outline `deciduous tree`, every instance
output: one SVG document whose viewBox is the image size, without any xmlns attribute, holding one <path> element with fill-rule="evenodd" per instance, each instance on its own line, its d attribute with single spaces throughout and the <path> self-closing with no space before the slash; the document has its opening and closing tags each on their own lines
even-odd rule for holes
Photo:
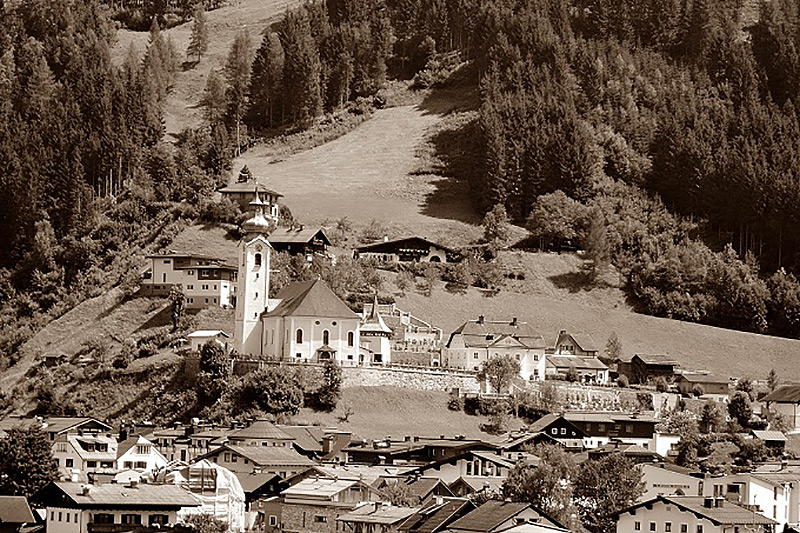
<svg viewBox="0 0 800 533">
<path fill-rule="evenodd" d="M 513 379 L 519 375 L 520 371 L 520 362 L 511 355 L 502 355 L 500 356 L 493 356 L 488 360 L 483 362 L 477 375 L 477 380 L 487 382 L 495 393 L 501 393 L 506 389 Z"/>
<path fill-rule="evenodd" d="M 0 494 L 7 495 L 19 495 L 29 498 L 39 490 L 49 483 L 58 479 L 58 470 L 56 461 L 53 457 L 51 444 L 42 430 L 36 427 L 26 427 L 12 428 L 7 431 L 7 436 L 0 438 Z"/>
</svg>

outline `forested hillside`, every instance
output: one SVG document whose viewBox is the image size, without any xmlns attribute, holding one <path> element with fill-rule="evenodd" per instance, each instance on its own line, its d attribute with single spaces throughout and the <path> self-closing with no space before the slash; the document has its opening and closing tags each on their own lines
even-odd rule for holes
<svg viewBox="0 0 800 533">
<path fill-rule="evenodd" d="M 259 138 L 313 127 L 324 112 L 364 113 L 384 100 L 381 90 L 388 77 L 412 79 L 418 88 L 446 82 L 447 65 L 460 65 L 460 75 L 480 87 L 480 112 L 453 137 L 469 141 L 469 163 L 457 166 L 480 210 L 505 211 L 546 247 L 579 240 L 595 268 L 613 261 L 642 312 L 726 327 L 800 337 L 800 287 L 794 275 L 800 265 L 800 123 L 794 105 L 800 85 L 798 0 L 772 0 L 759 5 L 741 0 L 335 0 L 311 2 L 287 13 L 279 24 L 237 37 L 223 66 L 209 76 L 202 99 L 205 124 L 182 132 L 174 144 L 164 141 L 163 109 L 176 73 L 204 54 L 203 12 L 195 2 L 68 0 L 0 1 L 0 182 L 7 201 L 0 215 L 0 367 L 13 362 L 17 347 L 36 330 L 82 300 L 117 284 L 133 288 L 143 253 L 165 247 L 180 228 L 196 220 L 236 222 L 237 214 L 208 200 L 212 191 L 229 178 L 231 159 Z M 133 47 L 120 67 L 109 60 L 117 24 L 139 31 L 149 27 L 149 45 L 140 55 Z M 193 31 L 189 50 L 177 50 L 159 27 L 191 19 Z"/>
</svg>

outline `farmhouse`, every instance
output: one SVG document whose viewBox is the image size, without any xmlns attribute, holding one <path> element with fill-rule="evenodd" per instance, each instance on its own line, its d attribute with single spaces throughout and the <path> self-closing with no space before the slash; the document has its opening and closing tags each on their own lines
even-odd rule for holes
<svg viewBox="0 0 800 533">
<path fill-rule="evenodd" d="M 668 381 L 672 379 L 679 364 L 677 360 L 672 357 L 665 355 L 657 355 L 635 354 L 631 360 L 630 369 L 632 375 L 626 376 L 634 383 L 645 384 L 659 377 L 665 377 Z"/>
<path fill-rule="evenodd" d="M 590 335 L 582 333 L 569 334 L 566 330 L 561 330 L 555 343 L 552 353 L 556 355 L 572 355 L 590 357 L 594 357 L 598 356 L 598 350 L 596 344 Z"/>
<path fill-rule="evenodd" d="M 725 533 L 736 531 L 746 531 L 758 533 L 769 533 L 777 523 L 772 520 L 722 498 L 689 496 L 660 496 L 612 514 L 617 520 L 617 533 L 624 533 L 639 531 Z"/>
<path fill-rule="evenodd" d="M 265 201 L 265 217 L 275 224 L 277 224 L 279 217 L 279 206 L 278 201 L 283 195 L 265 187 L 261 184 L 254 180 L 248 180 L 231 184 L 218 190 L 222 197 L 228 199 L 239 206 L 243 213 L 252 208 L 252 204 L 258 196 Z"/>
<path fill-rule="evenodd" d="M 676 376 L 675 382 L 682 394 L 687 395 L 691 395 L 696 391 L 701 392 L 701 396 L 706 396 L 727 397 L 729 393 L 729 379 L 725 377 L 706 373 L 693 373 L 685 372 Z"/>
<path fill-rule="evenodd" d="M 640 414 L 631 414 L 616 412 L 606 412 L 583 411 L 579 412 L 567 412 L 562 416 L 585 435 L 584 441 L 587 448 L 593 448 L 601 446 L 613 439 L 628 443 L 638 444 L 649 450 L 654 449 L 654 438 L 656 434 L 655 427 L 659 421 L 650 415 Z"/>
<path fill-rule="evenodd" d="M 220 259 L 196 254 L 171 252 L 172 253 L 151 255 L 146 258 L 152 262 L 141 283 L 141 294 L 164 296 L 169 294 L 173 286 L 180 286 L 185 297 L 185 305 L 190 308 L 213 306 L 229 307 L 235 304 L 234 288 L 237 277 L 236 267 L 226 264 Z"/>
<path fill-rule="evenodd" d="M 766 396 L 762 400 L 770 411 L 782 414 L 793 431 L 800 428 L 800 385 L 787 385 L 779 387 L 774 391 Z"/>
<path fill-rule="evenodd" d="M 546 375 L 567 376 L 572 372 L 578 377 L 578 381 L 582 383 L 590 383 L 602 385 L 608 384 L 609 376 L 609 370 L 607 366 L 600 361 L 597 357 L 591 356 L 565 355 L 546 355 Z"/>
<path fill-rule="evenodd" d="M 315 463 L 290 448 L 283 447 L 240 445 L 226 444 L 198 458 L 198 460 L 206 459 L 226 468 L 237 474 L 248 474 L 252 472 L 267 473 L 279 476 L 283 479 L 304 471 Z"/>
<path fill-rule="evenodd" d="M 306 227 L 302 225 L 287 227 L 277 227 L 269 236 L 269 241 L 273 248 L 277 252 L 285 252 L 291 255 L 300 255 L 305 256 L 310 259 L 315 254 L 324 255 L 331 244 L 329 239 L 322 228 L 316 227 Z"/>
<path fill-rule="evenodd" d="M 454 250 L 420 237 L 409 237 L 395 240 L 387 240 L 357 248 L 355 253 L 356 257 L 370 258 L 383 262 L 395 263 L 400 262 L 422 262 L 453 263 L 462 261 L 462 255 Z"/>
<path fill-rule="evenodd" d="M 545 379 L 545 343 L 543 337 L 534 330 L 530 324 L 513 319 L 506 321 L 488 321 L 482 315 L 476 320 L 466 322 L 451 334 L 443 351 L 447 366 L 454 368 L 475 371 L 479 370 L 482 363 L 496 356 L 512 356 L 520 362 L 520 375 L 524 380 L 540 381 Z"/>
<path fill-rule="evenodd" d="M 135 484 L 127 485 L 117 484 L 89 485 L 69 482 L 52 482 L 41 490 L 34 498 L 46 509 L 46 530 L 52 533 L 115 533 L 121 531 L 140 530 L 147 526 L 155 528 L 160 526 L 175 525 L 178 521 L 178 512 L 184 509 L 200 507 L 200 501 L 181 487 L 173 485 Z"/>
</svg>

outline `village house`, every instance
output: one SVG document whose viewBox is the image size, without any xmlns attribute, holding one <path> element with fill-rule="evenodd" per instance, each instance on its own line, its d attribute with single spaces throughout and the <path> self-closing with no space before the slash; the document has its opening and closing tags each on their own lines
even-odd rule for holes
<svg viewBox="0 0 800 533">
<path fill-rule="evenodd" d="M 51 482 L 33 498 L 46 509 L 46 528 L 48 533 L 117 533 L 121 531 L 142 530 L 147 527 L 153 528 L 173 526 L 178 523 L 179 511 L 200 506 L 200 501 L 187 491 L 177 485 L 133 484 L 111 484 L 95 485 L 67 482 Z"/>
<path fill-rule="evenodd" d="M 241 445 L 225 444 L 217 449 L 197 458 L 197 460 L 206 459 L 226 468 L 238 475 L 242 473 L 248 474 L 252 472 L 267 473 L 278 475 L 284 479 L 306 470 L 315 463 L 289 447 L 275 446 Z"/>
<path fill-rule="evenodd" d="M 199 352 L 206 343 L 213 342 L 223 349 L 225 353 L 228 353 L 232 347 L 230 335 L 220 330 L 198 330 L 191 333 L 187 336 L 189 343 L 190 350 L 194 352 Z"/>
<path fill-rule="evenodd" d="M 229 444 L 239 446 L 265 446 L 274 447 L 291 448 L 295 438 L 268 420 L 261 419 L 255 421 L 247 427 L 231 431 L 228 435 L 228 440 Z"/>
<path fill-rule="evenodd" d="M 390 436 L 382 440 L 375 440 L 371 442 L 363 441 L 352 445 L 342 450 L 347 453 L 348 462 L 372 464 L 410 464 L 425 465 L 438 461 L 460 457 L 465 453 L 471 450 L 493 450 L 494 446 L 475 439 L 467 439 L 463 436 L 457 436 L 451 439 L 442 434 L 439 438 L 414 436 L 407 435 L 401 440 L 392 440 Z"/>
<path fill-rule="evenodd" d="M 554 355 L 570 355 L 586 357 L 597 357 L 599 353 L 596 344 L 591 335 L 583 333 L 577 333 L 573 334 L 569 333 L 565 330 L 561 330 L 556 340 L 552 353 Z"/>
<path fill-rule="evenodd" d="M 666 355 L 636 354 L 631 358 L 630 369 L 630 375 L 626 375 L 632 383 L 645 384 L 662 376 L 669 381 L 673 379 L 676 369 L 680 365 L 675 358 Z"/>
<path fill-rule="evenodd" d="M 246 212 L 252 208 L 252 203 L 258 198 L 265 203 L 265 217 L 274 224 L 278 224 L 280 213 L 279 204 L 279 200 L 283 195 L 272 190 L 259 183 L 255 180 L 248 180 L 234 183 L 219 189 L 218 190 L 222 197 L 228 199 L 240 207 L 242 212 Z"/>
<path fill-rule="evenodd" d="M 358 506 L 353 510 L 338 517 L 337 521 L 341 523 L 341 530 L 345 533 L 398 533 L 400 527 L 407 519 L 418 511 L 419 507 L 400 507 L 384 503 L 368 502 Z"/>
<path fill-rule="evenodd" d="M 380 502 L 385 497 L 376 489 L 359 480 L 316 478 L 310 478 L 300 482 L 283 491 L 282 522 L 284 533 L 336 533 L 339 529 L 338 518 L 354 509 L 362 502 Z"/>
<path fill-rule="evenodd" d="M 601 459 L 613 454 L 618 454 L 628 459 L 635 464 L 648 463 L 652 464 L 664 460 L 661 456 L 654 451 L 649 450 L 638 444 L 621 442 L 617 440 L 612 440 L 601 446 L 588 450 L 588 458 L 595 460 Z"/>
<path fill-rule="evenodd" d="M 0 495 L 0 533 L 19 533 L 23 527 L 29 524 L 33 525 L 36 521 L 25 496 L 14 496 Z"/>
<path fill-rule="evenodd" d="M 186 308 L 198 308 L 211 306 L 230 307 L 235 305 L 235 285 L 237 278 L 237 270 L 235 266 L 229 265 L 220 259 L 196 254 L 171 252 L 166 254 L 159 254 L 147 256 L 151 263 L 141 282 L 140 292 L 144 295 L 167 296 L 174 286 L 179 286 L 185 297 Z"/>
<path fill-rule="evenodd" d="M 762 402 L 770 412 L 781 414 L 789 425 L 791 432 L 800 429 L 800 385 L 785 385 L 779 387 L 775 390 L 763 398 Z"/>
<path fill-rule="evenodd" d="M 153 443 L 144 437 L 140 436 L 132 436 L 118 443 L 117 450 L 116 467 L 121 470 L 134 470 L 142 473 L 153 472 L 167 465 L 168 461 L 165 457 Z"/>
<path fill-rule="evenodd" d="M 693 475 L 692 470 L 666 462 L 660 462 L 656 464 L 641 463 L 636 466 L 642 473 L 642 480 L 645 484 L 644 491 L 639 501 L 650 500 L 660 495 L 703 496 L 704 480 L 703 475 Z"/>
<path fill-rule="evenodd" d="M 741 473 L 712 478 L 705 482 L 703 492 L 706 497 L 724 498 L 736 504 L 747 506 L 755 513 L 777 522 L 782 529 L 786 524 L 797 525 L 800 520 L 800 473 L 789 471 Z"/>
<path fill-rule="evenodd" d="M 780 431 L 772 430 L 756 430 L 754 429 L 750 431 L 751 437 L 763 441 L 766 447 L 775 450 L 782 451 L 785 447 L 787 440 L 786 435 Z"/>
<path fill-rule="evenodd" d="M 690 496 L 659 496 L 613 513 L 617 520 L 617 533 L 627 533 L 639 531 L 649 531 L 683 533 L 733 533 L 737 532 L 772 533 L 777 522 L 722 498 Z"/>
<path fill-rule="evenodd" d="M 570 374 L 574 374 L 580 383 L 603 385 L 609 384 L 609 368 L 596 357 L 592 356 L 568 355 L 547 355 L 545 373 L 551 376 L 557 376 L 562 379 L 568 378 Z"/>
<path fill-rule="evenodd" d="M 462 261 L 462 255 L 454 250 L 420 237 L 409 237 L 393 240 L 386 240 L 380 242 L 362 246 L 356 249 L 355 256 L 359 258 L 374 259 L 383 263 L 416 262 L 454 263 Z"/>
<path fill-rule="evenodd" d="M 475 450 L 470 450 L 452 458 L 444 459 L 421 466 L 406 475 L 415 475 L 438 478 L 449 485 L 464 476 L 469 477 L 503 480 L 507 478 L 509 473 L 516 463 L 518 459 L 509 459 L 491 451 Z M 522 458 L 526 459 L 534 457 L 522 453 Z"/>
<path fill-rule="evenodd" d="M 556 531 L 566 531 L 560 523 L 528 503 L 489 500 L 452 523 L 447 527 L 446 531 L 454 533 L 498 533 L 506 531 L 515 526 L 526 524 L 542 525 L 557 528 Z"/>
<path fill-rule="evenodd" d="M 454 494 L 443 480 L 438 477 L 432 476 L 421 476 L 414 473 L 410 475 L 385 476 L 379 479 L 373 486 L 384 492 L 388 489 L 398 488 L 412 500 L 412 506 L 425 506 L 444 497 L 452 497 Z"/>
<path fill-rule="evenodd" d="M 108 473 L 116 470 L 116 464 L 118 444 L 116 439 L 112 435 L 95 431 L 60 434 L 53 443 L 53 456 L 59 468 L 59 472 L 65 480 L 86 481 L 89 474 L 100 473 Z"/>
<path fill-rule="evenodd" d="M 559 413 L 548 413 L 529 425 L 527 433 L 523 434 L 503 445 L 504 449 L 519 450 L 524 446 L 541 442 L 548 442 L 545 438 L 552 442 L 557 443 L 572 451 L 582 451 L 584 447 L 584 441 L 588 436 L 583 430 Z"/>
<path fill-rule="evenodd" d="M 513 319 L 506 321 L 492 321 L 481 316 L 476 320 L 467 321 L 450 335 L 443 352 L 444 364 L 451 368 L 473 371 L 478 371 L 483 363 L 492 357 L 509 356 L 520 361 L 520 377 L 525 380 L 538 381 L 544 380 L 546 367 L 544 338 L 534 330 L 530 324 Z"/>
<path fill-rule="evenodd" d="M 303 225 L 294 225 L 289 227 L 278 227 L 269 234 L 269 241 L 275 251 L 279 253 L 284 252 L 290 255 L 298 255 L 305 256 L 308 260 L 312 259 L 314 255 L 325 255 L 327 252 L 327 247 L 331 246 L 331 242 L 321 227 L 306 227 Z"/>
<path fill-rule="evenodd" d="M 625 443 L 637 444 L 647 450 L 658 453 L 661 457 L 666 457 L 669 451 L 678 443 L 679 439 L 678 435 L 664 434 L 656 432 L 655 427 L 659 421 L 650 414 L 611 412 L 586 412 L 566 412 L 562 416 L 584 434 L 584 446 L 589 449 L 602 446 L 613 440 Z"/>
<path fill-rule="evenodd" d="M 681 393 L 687 396 L 695 394 L 695 391 L 701 392 L 700 397 L 706 398 L 727 399 L 729 392 L 729 384 L 730 380 L 726 377 L 716 375 L 707 373 L 695 372 L 682 372 L 675 377 L 675 383 L 678 387 Z"/>
</svg>

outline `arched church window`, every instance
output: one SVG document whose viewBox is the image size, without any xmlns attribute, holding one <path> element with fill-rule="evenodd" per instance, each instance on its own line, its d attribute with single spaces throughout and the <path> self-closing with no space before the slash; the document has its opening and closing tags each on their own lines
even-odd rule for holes
<svg viewBox="0 0 800 533">
<path fill-rule="evenodd" d="M 301 329 L 297 329 L 296 334 L 296 342 L 298 343 L 302 343 L 303 341 L 303 330 Z"/>
<path fill-rule="evenodd" d="M 348 342 L 348 347 L 353 347 L 354 345 L 354 332 L 350 331 L 348 333 L 347 340 L 348 338 L 347 344 Z"/>
<path fill-rule="evenodd" d="M 255 265 L 256 267 L 260 267 L 262 263 L 262 257 L 260 253 L 256 253 L 254 257 L 255 261 Z"/>
<path fill-rule="evenodd" d="M 323 344 L 328 345 L 329 343 L 329 332 L 328 330 L 324 330 L 323 333 Z"/>
</svg>

